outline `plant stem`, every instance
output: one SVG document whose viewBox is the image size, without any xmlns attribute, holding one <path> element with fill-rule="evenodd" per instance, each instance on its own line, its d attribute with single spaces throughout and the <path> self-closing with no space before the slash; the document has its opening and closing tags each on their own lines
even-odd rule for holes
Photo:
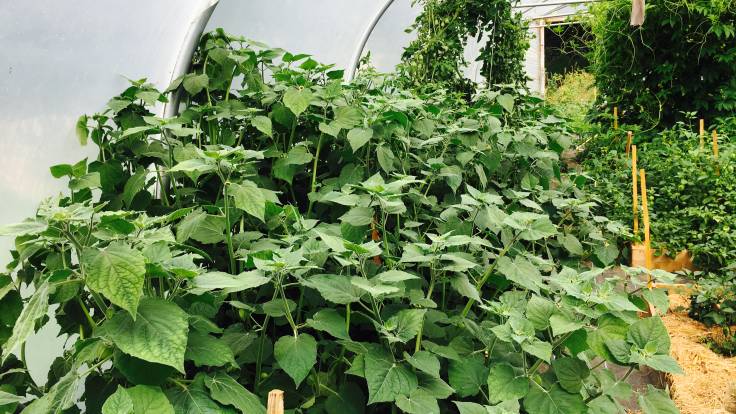
<svg viewBox="0 0 736 414">
<path fill-rule="evenodd" d="M 322 143 L 323 135 L 321 132 L 320 134 L 315 154 L 313 161 L 313 168 L 311 184 L 311 190 L 310 194 L 316 192 L 316 180 L 318 168 L 318 163 L 320 155 Z M 313 201 L 311 197 L 308 197 L 309 201 L 307 213 L 307 218 L 311 218 L 311 213 L 313 205 Z"/>
<path fill-rule="evenodd" d="M 230 214 L 228 188 L 229 182 L 223 179 L 223 188 L 224 204 L 226 224 L 226 238 L 229 260 L 229 270 L 231 274 L 235 272 L 236 266 L 232 241 L 232 237 L 231 233 L 232 229 L 232 224 L 230 218 Z"/>
<path fill-rule="evenodd" d="M 495 269 L 498 263 L 499 259 L 505 256 L 518 239 L 519 235 L 517 233 L 505 248 L 501 251 L 496 259 L 492 265 L 488 269 L 484 274 L 476 285 L 476 289 L 480 290 L 484 285 Z M 470 297 L 462 313 L 462 318 L 466 317 L 475 301 Z"/>
</svg>

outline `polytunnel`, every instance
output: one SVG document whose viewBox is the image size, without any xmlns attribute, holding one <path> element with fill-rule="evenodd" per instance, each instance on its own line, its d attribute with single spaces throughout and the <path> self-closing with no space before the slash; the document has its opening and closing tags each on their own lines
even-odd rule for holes
<svg viewBox="0 0 736 414">
<path fill-rule="evenodd" d="M 91 114 L 103 107 L 108 98 L 126 87 L 128 80 L 144 78 L 163 90 L 175 78 L 186 71 L 199 36 L 205 31 L 217 28 L 290 51 L 309 53 L 319 61 L 346 68 L 345 77 L 352 77 L 359 58 L 370 51 L 373 64 L 380 70 L 389 71 L 398 63 L 403 49 L 413 38 L 406 30 L 419 12 L 410 0 L 278 0 L 178 0 L 144 1 L 81 0 L 72 3 L 29 0 L 20 2 L 6 2 L 0 10 L 0 156 L 0 197 L 3 201 L 0 223 L 20 222 L 44 198 L 62 189 L 63 183 L 50 176 L 47 166 L 94 156 L 91 148 L 78 146 L 73 126 L 81 113 Z M 575 13 L 581 1 L 525 0 L 513 4 L 530 21 L 537 40 L 540 28 L 547 22 L 558 22 Z M 64 338 L 55 338 L 54 326 L 50 324 L 29 341 L 30 366 L 36 382 L 43 383 L 46 370 L 54 357 L 46 352 L 52 342 L 62 345 Z M 532 90 L 541 91 L 539 54 L 544 42 L 536 41 L 530 49 L 526 64 Z M 12 240 L 2 238 L 0 260 L 7 262 Z M 160 105 L 161 115 L 174 115 L 174 105 Z M 476 76 L 480 66 L 473 64 L 467 71 L 469 76 Z"/>
</svg>

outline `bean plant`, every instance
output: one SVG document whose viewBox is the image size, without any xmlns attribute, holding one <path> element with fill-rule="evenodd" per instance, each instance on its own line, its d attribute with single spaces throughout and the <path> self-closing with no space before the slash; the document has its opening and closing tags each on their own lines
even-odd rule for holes
<svg viewBox="0 0 736 414">
<path fill-rule="evenodd" d="M 98 114 L 81 117 L 76 127 L 83 144 L 90 140 L 99 150 L 96 159 L 50 167 L 52 175 L 68 181 L 69 192 L 45 200 L 30 219 L 2 228 L 2 234 L 15 237 L 13 259 L 0 279 L 2 353 L 0 411 L 30 413 L 264 413 L 265 394 L 275 388 L 285 390 L 287 411 L 297 413 L 605 413 L 624 412 L 621 403 L 636 397 L 626 380 L 641 365 L 672 374 L 681 370 L 669 355 L 670 339 L 660 318 L 640 315 L 647 301 L 666 310 L 665 292 L 645 289 L 639 270 L 626 268 L 624 280 L 604 270 L 618 255 L 616 240 L 624 226 L 597 214 L 597 203 L 587 194 L 585 176 L 566 173 L 559 156 L 571 143 L 564 122 L 544 110 L 539 100 L 510 89 L 483 90 L 470 100 L 439 89 L 425 94 L 401 88 L 402 80 L 366 69 L 356 81 L 344 84 L 341 72 L 304 54 L 288 53 L 218 31 L 203 36 L 190 71 L 162 92 L 144 80 L 133 81 Z M 53 317 L 68 340 L 50 369 L 46 385 L 37 384 L 28 376 L 25 345 L 30 335 Z M 637 396 L 644 413 L 678 412 L 664 390 L 650 389 Z M 167 119 L 155 115 L 170 96 L 179 96 L 179 115 Z M 615 375 L 611 365 L 627 366 L 625 375 Z"/>
</svg>

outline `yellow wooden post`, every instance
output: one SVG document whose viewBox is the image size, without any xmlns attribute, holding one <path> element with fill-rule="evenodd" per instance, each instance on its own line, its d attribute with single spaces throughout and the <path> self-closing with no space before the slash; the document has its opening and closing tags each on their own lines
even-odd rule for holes
<svg viewBox="0 0 736 414">
<path fill-rule="evenodd" d="M 704 119 L 700 119 L 699 122 L 699 128 L 700 146 L 701 151 L 704 147 L 705 126 L 705 122 Z"/>
<path fill-rule="evenodd" d="M 269 392 L 268 397 L 267 414 L 284 414 L 284 391 L 276 389 Z"/>
<path fill-rule="evenodd" d="M 626 152 L 627 157 L 629 157 L 631 153 L 631 148 L 633 140 L 633 132 L 631 131 L 627 131 L 627 135 Z"/>
<path fill-rule="evenodd" d="M 618 119 L 618 106 L 614 106 L 613 112 L 614 122 L 614 129 L 617 130 L 619 126 Z"/>
<path fill-rule="evenodd" d="M 716 164 L 716 175 L 720 175 L 720 167 L 718 164 L 719 153 L 718 142 L 718 135 L 716 130 L 714 130 L 712 136 L 712 144 L 714 157 Z"/>
<path fill-rule="evenodd" d="M 636 145 L 632 145 L 631 152 L 632 150 L 632 179 L 633 217 L 633 230 L 635 237 L 638 233 L 639 229 L 638 202 L 637 167 L 637 149 Z"/>
<path fill-rule="evenodd" d="M 647 269 L 652 269 L 652 263 L 651 244 L 650 235 L 650 226 L 648 204 L 646 179 L 645 170 L 641 168 L 640 173 L 641 192 L 642 202 L 642 214 L 644 226 L 644 241 L 646 252 L 646 265 Z M 649 281 L 651 284 L 651 274 Z"/>
</svg>

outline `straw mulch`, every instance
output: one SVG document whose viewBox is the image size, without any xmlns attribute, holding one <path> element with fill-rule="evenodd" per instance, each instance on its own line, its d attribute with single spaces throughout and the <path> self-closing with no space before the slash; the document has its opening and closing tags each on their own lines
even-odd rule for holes
<svg viewBox="0 0 736 414">
<path fill-rule="evenodd" d="M 736 413 L 736 358 L 728 358 L 715 353 L 703 343 L 704 339 L 711 337 L 716 332 L 687 316 L 689 301 L 686 296 L 670 294 L 670 312 L 662 318 L 669 331 L 672 342 L 671 355 L 685 371 L 686 375 L 671 375 L 667 377 L 673 399 L 683 414 L 715 414 Z"/>
</svg>

